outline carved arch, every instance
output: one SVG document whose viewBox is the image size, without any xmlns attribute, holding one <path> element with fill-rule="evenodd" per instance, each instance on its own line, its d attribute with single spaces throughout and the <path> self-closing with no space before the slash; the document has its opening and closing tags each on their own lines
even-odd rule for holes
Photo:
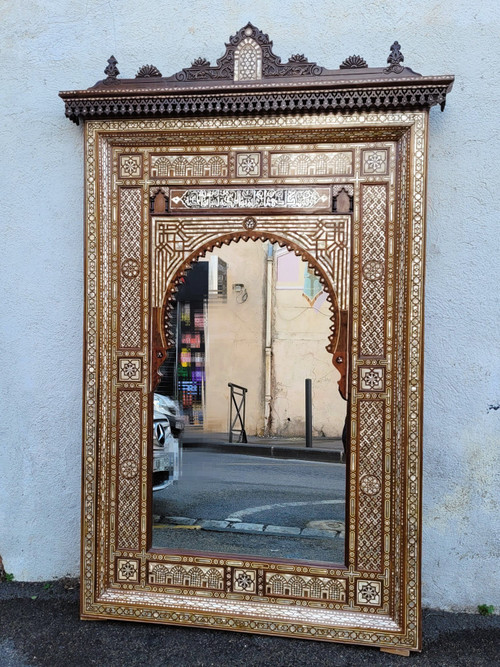
<svg viewBox="0 0 500 667">
<path fill-rule="evenodd" d="M 271 232 L 251 232 L 243 229 L 211 239 L 188 256 L 177 270 L 166 286 L 162 307 L 158 309 L 154 321 L 153 339 L 156 343 L 154 347 L 152 364 L 153 368 L 153 384 L 156 385 L 160 378 L 158 371 L 166 356 L 166 352 L 174 343 L 174 338 L 170 320 L 171 307 L 175 300 L 175 294 L 179 288 L 181 281 L 194 263 L 215 249 L 234 242 L 245 241 L 267 241 L 277 244 L 301 257 L 314 272 L 327 294 L 326 298 L 329 304 L 331 326 L 327 344 L 325 348 L 332 356 L 332 363 L 340 373 L 340 377 L 338 381 L 340 393 L 345 399 L 346 377 L 346 366 L 345 361 L 347 350 L 343 348 L 346 344 L 347 337 L 342 335 L 341 328 L 343 324 L 337 296 L 330 279 L 315 257 L 295 242 L 278 234 Z M 338 349 L 340 343 L 343 349 Z"/>
</svg>

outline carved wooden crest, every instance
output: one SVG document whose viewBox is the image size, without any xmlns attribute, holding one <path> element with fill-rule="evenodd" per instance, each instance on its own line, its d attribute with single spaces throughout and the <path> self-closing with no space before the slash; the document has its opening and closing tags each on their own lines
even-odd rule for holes
<svg viewBox="0 0 500 667">
<path fill-rule="evenodd" d="M 427 109 L 439 103 L 443 111 L 453 80 L 452 76 L 423 76 L 402 65 L 404 60 L 399 43 L 394 41 L 387 59 L 388 67 L 371 68 L 359 54 L 347 57 L 336 70 L 330 70 L 311 62 L 302 54 L 294 54 L 284 64 L 272 50 L 272 44 L 267 35 L 249 23 L 230 38 L 225 54 L 213 66 L 203 57 L 196 59 L 192 65 L 169 77 L 163 77 L 157 67 L 149 64 L 141 67 L 134 78 L 120 78 L 116 59 L 112 55 L 104 71 L 107 77 L 85 91 L 68 91 L 60 94 L 66 105 L 66 115 L 76 123 L 90 118 L 173 117 L 185 115 L 229 115 L 267 113 L 293 113 L 393 109 Z"/>
<path fill-rule="evenodd" d="M 314 63 L 310 63 L 305 56 L 299 54 L 291 56 L 287 63 L 282 63 L 280 58 L 272 52 L 272 43 L 268 36 L 250 23 L 233 35 L 226 47 L 226 54 L 217 60 L 217 65 L 212 67 L 206 59 L 200 58 L 193 62 L 191 67 L 184 69 L 175 75 L 175 79 L 179 81 L 191 81 L 202 80 L 249 81 L 279 77 L 293 77 L 318 76 L 322 74 L 325 69 Z"/>
</svg>

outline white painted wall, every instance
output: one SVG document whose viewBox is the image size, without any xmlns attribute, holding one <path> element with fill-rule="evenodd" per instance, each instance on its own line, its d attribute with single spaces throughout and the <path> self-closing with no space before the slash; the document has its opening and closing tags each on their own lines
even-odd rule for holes
<svg viewBox="0 0 500 667">
<path fill-rule="evenodd" d="M 82 310 L 82 130 L 66 120 L 57 90 L 87 87 L 102 77 L 107 58 L 113 53 L 123 76 L 133 76 L 141 64 L 154 63 L 166 75 L 178 71 L 200 55 L 213 61 L 223 53 L 226 39 L 249 20 L 271 35 L 276 53 L 284 58 L 297 51 L 328 67 L 337 67 L 347 55 L 360 54 L 375 66 L 383 65 L 393 40 L 399 39 L 408 66 L 425 74 L 455 73 L 458 78 L 444 114 L 435 108 L 431 113 L 426 311 L 426 351 L 424 447 L 424 603 L 431 607 L 470 609 L 481 603 L 500 605 L 498 559 L 498 467 L 500 409 L 488 409 L 500 403 L 499 336 L 499 194 L 498 177 L 500 88 L 496 60 L 500 35 L 498 0 L 483 0 L 475 6 L 468 0 L 415 0 L 411 3 L 382 0 L 355 5 L 337 0 L 251 0 L 198 0 L 148 3 L 135 0 L 6 0 L 0 9 L 1 171 L 1 271 L 2 307 L 0 455 L 0 550 L 6 569 L 18 579 L 35 580 L 78 574 L 79 542 Z"/>
</svg>

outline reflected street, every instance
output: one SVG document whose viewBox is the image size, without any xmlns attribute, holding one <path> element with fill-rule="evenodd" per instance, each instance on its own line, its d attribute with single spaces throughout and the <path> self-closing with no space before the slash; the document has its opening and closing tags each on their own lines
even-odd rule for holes
<svg viewBox="0 0 500 667">
<path fill-rule="evenodd" d="M 307 461 L 272 459 L 256 456 L 185 449 L 183 455 L 180 481 L 153 495 L 154 524 L 153 533 L 153 546 L 181 550 L 204 551 L 342 563 L 344 559 L 345 469 L 344 464 Z"/>
</svg>

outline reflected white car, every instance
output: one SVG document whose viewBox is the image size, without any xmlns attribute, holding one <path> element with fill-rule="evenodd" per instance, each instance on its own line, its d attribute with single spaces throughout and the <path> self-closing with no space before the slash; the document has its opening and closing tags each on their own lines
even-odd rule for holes
<svg viewBox="0 0 500 667">
<path fill-rule="evenodd" d="M 179 480 L 182 450 L 181 438 L 184 428 L 184 421 L 178 405 L 175 401 L 168 397 L 158 394 L 154 394 L 153 455 L 153 491 L 159 491 Z"/>
</svg>

